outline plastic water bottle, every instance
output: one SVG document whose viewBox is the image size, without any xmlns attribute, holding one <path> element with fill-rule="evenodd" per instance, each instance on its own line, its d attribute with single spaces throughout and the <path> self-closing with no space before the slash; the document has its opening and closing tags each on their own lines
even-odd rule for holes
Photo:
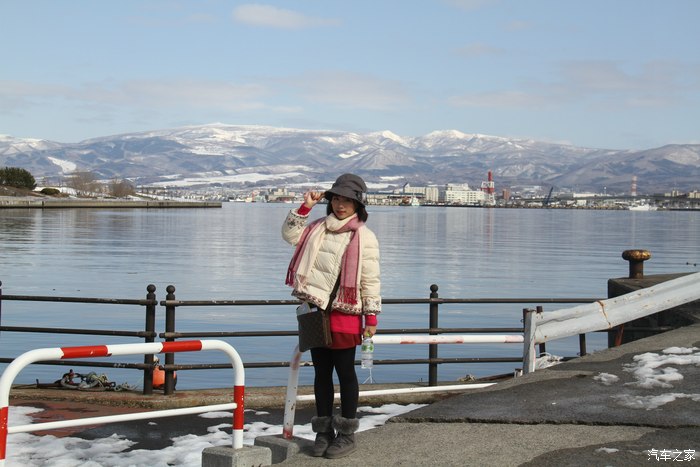
<svg viewBox="0 0 700 467">
<path fill-rule="evenodd" d="M 374 346 L 372 338 L 368 336 L 365 336 L 362 342 L 361 349 L 361 368 L 366 369 L 371 369 L 373 366 L 373 356 Z"/>
<path fill-rule="evenodd" d="M 298 316 L 304 314 L 314 311 L 313 310 L 307 301 L 303 303 L 297 307 L 296 312 Z"/>
</svg>

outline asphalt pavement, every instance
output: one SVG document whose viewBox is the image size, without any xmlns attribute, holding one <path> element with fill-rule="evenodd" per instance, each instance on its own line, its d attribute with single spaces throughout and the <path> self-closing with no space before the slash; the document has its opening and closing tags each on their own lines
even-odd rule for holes
<svg viewBox="0 0 700 467">
<path fill-rule="evenodd" d="M 691 325 L 563 363 L 487 388 L 453 396 L 391 419 L 383 426 L 357 434 L 358 451 L 345 458 L 334 460 L 311 457 L 305 449 L 280 464 L 286 466 L 352 466 L 365 465 L 388 466 L 476 466 L 487 465 L 510 466 L 633 466 L 680 462 L 684 465 L 700 465 L 700 359 L 693 364 L 677 364 L 670 362 L 656 371 L 669 373 L 668 387 L 639 387 L 637 374 L 631 371 L 636 355 L 649 354 L 652 361 L 666 349 L 675 347 L 693 349 L 696 356 L 700 354 L 700 325 Z M 608 375 L 618 377 L 613 383 Z"/>
</svg>

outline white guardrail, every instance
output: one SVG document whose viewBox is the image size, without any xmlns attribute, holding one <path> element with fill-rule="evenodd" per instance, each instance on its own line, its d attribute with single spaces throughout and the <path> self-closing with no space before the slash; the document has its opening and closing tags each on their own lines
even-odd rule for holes
<svg viewBox="0 0 700 467">
<path fill-rule="evenodd" d="M 373 335 L 373 341 L 375 345 L 388 344 L 456 344 L 479 343 L 511 343 L 520 344 L 524 342 L 523 335 L 497 335 Z M 298 389 L 298 376 L 302 353 L 296 345 L 294 349 L 290 363 L 290 371 L 288 379 L 284 416 L 283 435 L 284 439 L 291 439 L 293 435 L 294 420 L 297 401 L 314 399 L 314 395 L 297 395 Z M 403 388 L 369 391 L 360 391 L 360 397 L 366 396 L 390 394 L 430 392 L 457 390 L 476 389 L 490 386 L 496 383 L 478 383 L 473 384 L 408 388 Z M 334 397 L 339 399 L 339 394 L 335 393 Z"/>
<path fill-rule="evenodd" d="M 67 427 L 166 417 L 177 415 L 193 414 L 224 410 L 233 410 L 233 449 L 241 449 L 243 445 L 245 374 L 242 360 L 236 350 L 228 343 L 218 340 L 186 341 L 143 343 L 34 349 L 19 356 L 8 365 L 0 378 L 0 467 L 5 466 L 7 438 L 7 434 L 54 429 Z M 9 409 L 9 395 L 13 381 L 19 372 L 29 364 L 44 360 L 59 359 L 89 358 L 122 355 L 169 353 L 194 351 L 221 350 L 228 356 L 234 369 L 233 403 L 221 404 L 107 416 L 95 417 L 8 427 Z"/>
<path fill-rule="evenodd" d="M 586 333 L 610 329 L 633 320 L 700 299 L 700 273 L 694 273 L 620 296 L 566 309 L 540 313 L 530 312 L 525 317 L 525 336 L 523 369 L 526 374 L 535 370 L 535 345 L 549 341 Z"/>
</svg>

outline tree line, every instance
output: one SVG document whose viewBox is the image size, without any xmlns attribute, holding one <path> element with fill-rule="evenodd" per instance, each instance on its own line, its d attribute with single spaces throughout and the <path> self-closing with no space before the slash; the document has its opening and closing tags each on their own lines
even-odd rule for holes
<svg viewBox="0 0 700 467">
<path fill-rule="evenodd" d="M 84 196 L 93 196 L 100 193 L 119 198 L 129 196 L 135 194 L 135 186 L 127 180 L 119 179 L 114 179 L 107 183 L 100 182 L 92 172 L 74 172 L 65 178 L 62 183 L 65 186 L 73 189 L 77 195 Z M 35 178 L 30 172 L 23 168 L 11 167 L 0 168 L 0 185 L 29 190 L 34 190 L 37 185 Z"/>
<path fill-rule="evenodd" d="M 6 167 L 0 170 L 0 185 L 32 190 L 36 187 L 36 182 L 31 173 L 24 169 L 13 167 Z"/>
</svg>

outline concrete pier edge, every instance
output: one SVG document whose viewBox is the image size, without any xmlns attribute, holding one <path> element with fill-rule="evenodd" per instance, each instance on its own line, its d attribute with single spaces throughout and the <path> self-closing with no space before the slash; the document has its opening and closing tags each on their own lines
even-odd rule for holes
<svg viewBox="0 0 700 467">
<path fill-rule="evenodd" d="M 202 467 L 247 467 L 268 466 L 272 464 L 272 457 L 270 448 L 256 446 L 245 446 L 239 449 L 235 449 L 232 447 L 216 446 L 203 449 L 202 455 Z"/>
<path fill-rule="evenodd" d="M 311 441 L 303 438 L 295 437 L 288 439 L 284 438 L 283 435 L 272 435 L 270 436 L 259 436 L 255 438 L 254 445 L 264 447 L 270 449 L 272 454 L 272 463 L 276 465 L 297 454 L 310 450 L 313 445 Z"/>
</svg>

